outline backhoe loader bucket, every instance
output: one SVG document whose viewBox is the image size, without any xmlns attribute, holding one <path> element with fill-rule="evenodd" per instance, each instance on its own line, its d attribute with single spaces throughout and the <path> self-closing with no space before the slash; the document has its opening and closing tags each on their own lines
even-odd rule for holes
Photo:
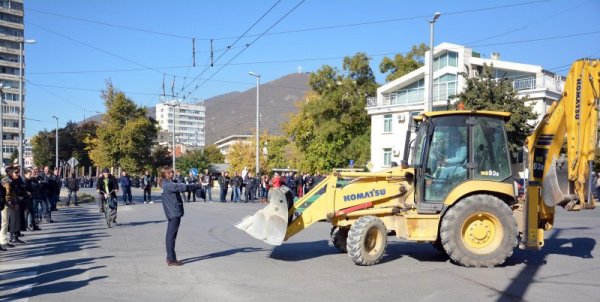
<svg viewBox="0 0 600 302">
<path fill-rule="evenodd" d="M 269 192 L 269 202 L 266 207 L 256 212 L 254 215 L 245 217 L 234 226 L 255 238 L 263 241 L 268 244 L 277 246 L 282 244 L 286 234 L 289 219 L 288 214 L 288 210 L 293 204 L 293 197 L 289 189 L 285 187 L 273 189 Z"/>
</svg>

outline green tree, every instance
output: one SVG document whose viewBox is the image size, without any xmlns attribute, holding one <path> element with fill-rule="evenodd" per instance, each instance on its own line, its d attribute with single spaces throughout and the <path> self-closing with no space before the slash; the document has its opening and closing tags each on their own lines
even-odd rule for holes
<svg viewBox="0 0 600 302">
<path fill-rule="evenodd" d="M 54 166 L 55 150 L 55 136 L 53 130 L 52 132 L 45 130 L 41 131 L 31 139 L 33 159 L 34 165 L 41 167 L 48 165 L 49 166 Z"/>
<path fill-rule="evenodd" d="M 209 162 L 206 156 L 202 150 L 194 150 L 188 152 L 181 156 L 177 158 L 176 163 L 176 168 L 186 175 L 190 169 L 195 168 L 199 169 L 199 171 L 203 171 L 205 168 L 209 168 Z"/>
<path fill-rule="evenodd" d="M 155 172 L 162 167 L 167 166 L 172 166 L 172 156 L 170 151 L 168 147 L 166 146 L 154 145 L 151 150 L 151 162 L 146 165 L 145 170 Z"/>
<path fill-rule="evenodd" d="M 423 66 L 424 62 L 424 56 L 428 48 L 425 44 L 421 43 L 420 45 L 413 45 L 411 50 L 405 55 L 400 54 L 396 54 L 393 59 L 386 57 L 383 58 L 379 66 L 381 73 L 388 73 L 386 77 L 386 82 L 390 82 Z"/>
<path fill-rule="evenodd" d="M 157 136 L 157 124 L 155 120 L 147 117 L 145 108 L 139 107 L 122 92 L 118 91 L 109 80 L 106 87 L 102 94 L 106 108 L 106 113 L 96 131 L 97 137 L 87 139 L 89 155 L 95 165 L 102 167 L 121 167 L 132 173 L 141 173 L 152 162 L 151 151 L 153 143 Z"/>
<path fill-rule="evenodd" d="M 287 155 L 286 148 L 290 143 L 288 139 L 284 136 L 272 136 L 267 138 L 267 160 L 269 169 L 278 168 L 287 168 L 288 166 L 294 168 L 290 163 L 289 159 Z"/>
<path fill-rule="evenodd" d="M 497 79 L 494 77 L 493 66 L 484 65 L 483 71 L 479 76 L 470 78 L 465 75 L 466 79 L 466 87 L 463 92 L 457 95 L 455 104 L 457 107 L 459 103 L 464 104 L 465 109 L 472 110 L 480 110 L 501 111 L 510 112 L 511 116 L 505 127 L 506 129 L 510 151 L 514 158 L 533 128 L 528 122 L 537 118 L 537 114 L 534 113 L 532 106 L 527 104 L 529 101 L 528 97 L 518 97 L 517 93 L 512 86 L 512 82 L 505 78 Z"/>
<path fill-rule="evenodd" d="M 369 57 L 364 53 L 358 53 L 354 56 L 343 58 L 343 73 L 335 68 L 327 65 L 322 66 L 317 72 L 310 75 L 309 83 L 313 91 L 306 96 L 306 101 L 299 103 L 299 109 L 297 114 L 293 115 L 284 128 L 286 132 L 300 152 L 304 155 L 300 168 L 304 171 L 326 171 L 336 167 L 342 167 L 347 166 L 350 159 L 354 160 L 357 166 L 366 164 L 370 156 L 370 119 L 364 108 L 366 104 L 366 97 L 375 95 L 378 86 L 369 64 Z"/>
<path fill-rule="evenodd" d="M 13 152 L 10 157 L 10 163 L 16 162 L 14 161 L 18 158 L 19 154 L 18 150 L 17 150 L 13 151 Z"/>
<path fill-rule="evenodd" d="M 209 163 L 223 163 L 225 159 L 224 155 L 222 154 L 216 145 L 212 144 L 207 146 L 203 149 L 204 154 L 206 158 Z"/>
</svg>

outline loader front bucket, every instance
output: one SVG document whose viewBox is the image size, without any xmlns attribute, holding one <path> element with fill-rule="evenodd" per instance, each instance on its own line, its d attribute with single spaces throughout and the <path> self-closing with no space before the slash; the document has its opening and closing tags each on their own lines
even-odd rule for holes
<svg viewBox="0 0 600 302">
<path fill-rule="evenodd" d="M 268 244 L 277 246 L 282 244 L 286 234 L 289 219 L 288 212 L 289 208 L 293 203 L 293 198 L 289 189 L 285 187 L 273 189 L 269 192 L 268 204 L 266 207 L 256 212 L 254 215 L 245 217 L 234 226 L 255 238 L 263 241 Z"/>
</svg>

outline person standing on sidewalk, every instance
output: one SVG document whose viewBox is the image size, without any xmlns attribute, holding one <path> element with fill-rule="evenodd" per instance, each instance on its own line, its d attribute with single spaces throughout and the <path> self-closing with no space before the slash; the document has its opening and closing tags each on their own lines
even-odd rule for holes
<svg viewBox="0 0 600 302">
<path fill-rule="evenodd" d="M 132 182 L 130 177 L 125 170 L 123 170 L 119 179 L 119 184 L 121 189 L 123 193 L 123 201 L 124 205 L 126 205 L 133 204 L 132 197 L 131 188 Z"/>
<path fill-rule="evenodd" d="M 201 183 L 203 190 L 204 188 L 205 195 L 204 202 L 206 202 L 208 197 L 208 201 L 212 202 L 212 194 L 213 178 L 208 169 L 205 169 L 204 173 L 201 177 Z"/>
<path fill-rule="evenodd" d="M 219 178 L 218 183 L 219 181 L 220 191 L 220 202 L 226 202 L 226 198 L 228 189 L 229 182 L 230 180 L 229 175 L 227 171 L 225 171 Z"/>
<path fill-rule="evenodd" d="M 162 190 L 161 196 L 161 200 L 166 217 L 168 221 L 165 243 L 167 255 L 166 262 L 168 266 L 180 266 L 184 264 L 177 259 L 175 251 L 175 244 L 181 220 L 184 214 L 183 200 L 181 195 L 189 190 L 199 195 L 197 191 L 201 187 L 197 184 L 186 184 L 179 182 L 174 182 L 174 170 L 170 167 L 165 167 L 161 169 L 160 180 L 160 186 Z"/>
<path fill-rule="evenodd" d="M 22 215 L 20 215 L 20 209 L 22 201 L 25 197 L 26 192 L 24 184 L 20 176 L 20 169 L 17 167 L 8 167 L 6 170 L 7 177 L 1 180 L 2 185 L 6 193 L 6 201 L 7 207 L 3 210 L 2 217 L 2 223 L 0 227 L 0 244 L 4 247 L 11 244 L 18 243 L 26 243 L 18 238 L 22 227 Z M 7 243 L 8 235 L 8 231 L 10 231 L 10 239 Z"/>
<path fill-rule="evenodd" d="M 148 203 L 152 204 L 154 203 L 152 200 L 151 195 L 151 191 L 153 183 L 153 179 L 152 175 L 150 175 L 149 171 L 145 171 L 145 175 L 143 176 L 141 181 L 142 183 L 143 190 L 144 204 L 148 204 Z"/>
<path fill-rule="evenodd" d="M 189 177 L 186 178 L 186 184 L 198 184 L 198 179 L 191 170 L 189 173 Z M 186 198 L 189 203 L 191 201 L 196 202 L 196 196 L 193 191 L 189 190 L 188 189 Z M 192 200 L 189 199 L 192 198 Z"/>
<path fill-rule="evenodd" d="M 60 195 L 61 189 L 63 185 L 62 180 L 59 173 L 59 169 L 55 167 L 54 172 L 51 176 L 53 180 L 54 190 L 54 196 L 52 206 L 52 211 L 58 211 L 57 206 L 57 205 L 60 200 Z"/>
<path fill-rule="evenodd" d="M 72 194 L 73 196 L 74 194 L 74 205 L 78 207 L 78 198 L 77 193 L 79 189 L 79 182 L 77 178 L 76 177 L 75 173 L 72 173 L 70 178 L 67 179 L 68 198 L 66 204 L 67 208 L 70 204 Z"/>
</svg>

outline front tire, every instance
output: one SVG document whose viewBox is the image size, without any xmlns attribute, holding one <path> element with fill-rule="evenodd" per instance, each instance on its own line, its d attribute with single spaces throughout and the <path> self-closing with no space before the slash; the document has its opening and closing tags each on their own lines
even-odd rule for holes
<svg viewBox="0 0 600 302">
<path fill-rule="evenodd" d="M 507 258 L 511 256 L 517 244 L 517 237 L 518 233 L 516 221 L 508 205 L 495 196 L 482 194 L 470 196 L 458 202 L 444 215 L 440 230 L 440 237 L 445 251 L 454 262 L 469 267 L 492 267 L 504 263 Z"/>
<path fill-rule="evenodd" d="M 350 228 L 348 235 L 347 248 L 349 255 L 357 265 L 368 266 L 378 263 L 384 254 L 387 243 L 387 231 L 383 222 L 378 218 L 374 216 L 363 216 L 358 219 Z"/>
</svg>

